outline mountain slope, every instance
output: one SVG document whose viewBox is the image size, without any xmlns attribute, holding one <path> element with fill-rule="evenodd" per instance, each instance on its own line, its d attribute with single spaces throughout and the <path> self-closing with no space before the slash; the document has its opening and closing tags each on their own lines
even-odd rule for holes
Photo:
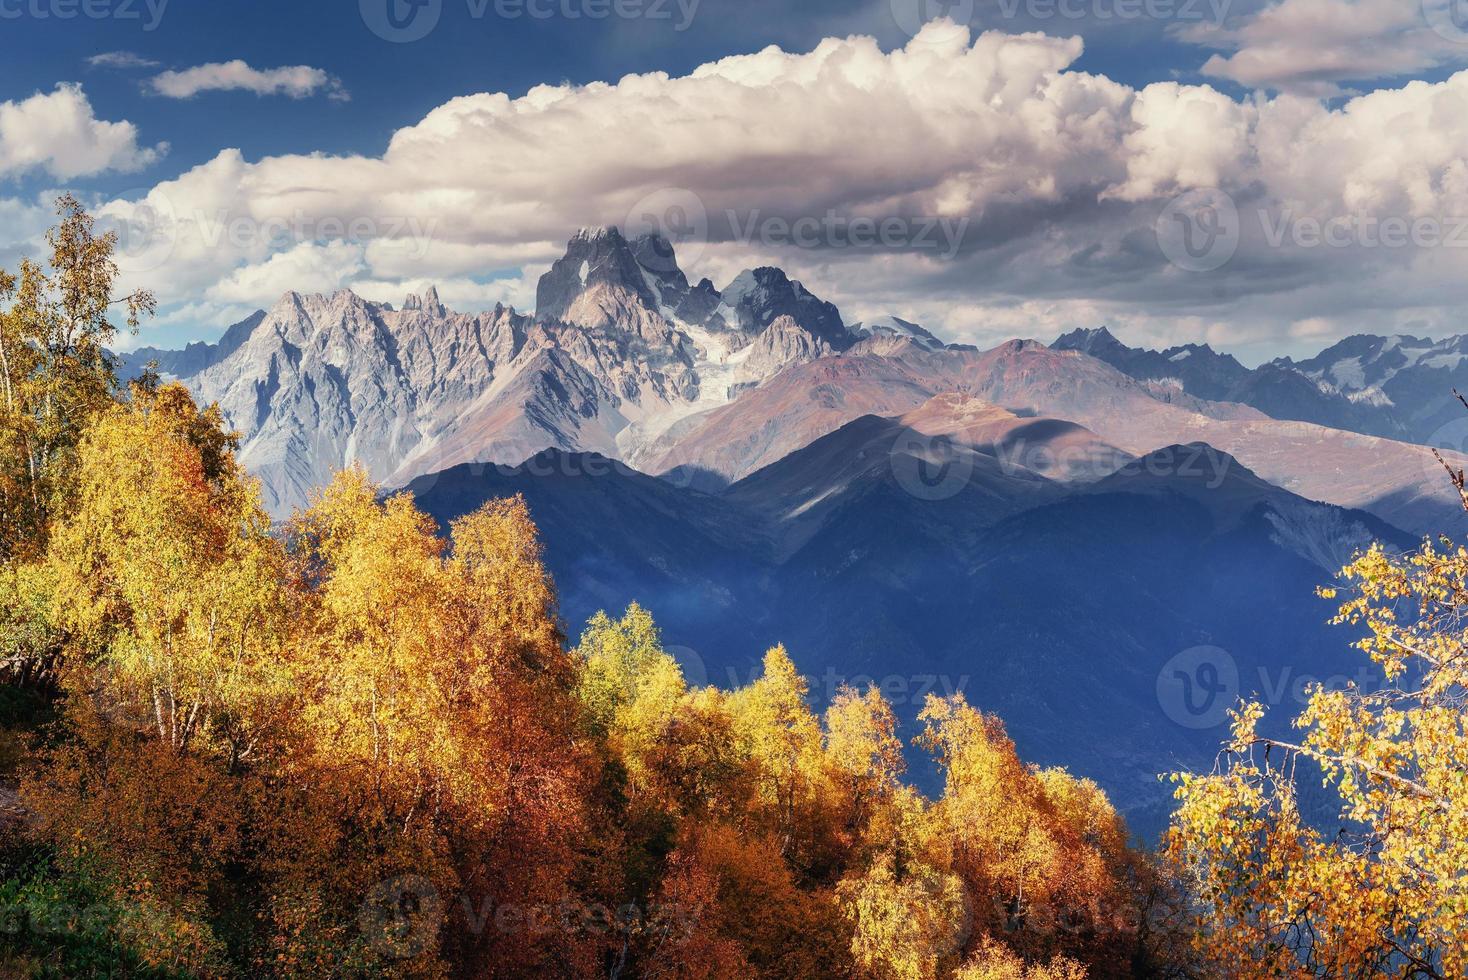
<svg viewBox="0 0 1468 980">
<path fill-rule="evenodd" d="M 1197 718 L 1168 692 L 1169 666 L 1182 652 L 1205 645 L 1233 683 L 1230 692 L 1289 698 L 1303 676 L 1330 677 L 1346 638 L 1324 624 L 1331 611 L 1311 597 L 1342 556 L 1372 538 L 1405 548 L 1411 539 L 1365 514 L 1313 503 L 1265 483 L 1241 464 L 1207 447 L 1173 446 L 1133 461 L 1097 484 L 1063 484 L 953 443 L 943 461 L 968 458 L 973 467 L 941 494 L 922 494 L 902 477 L 910 428 L 898 419 L 861 418 L 716 496 L 674 486 L 594 458 L 549 453 L 513 470 L 458 468 L 411 485 L 424 509 L 446 522 L 491 497 L 523 492 L 542 533 L 572 631 L 597 609 L 619 610 L 634 599 L 651 608 L 694 679 L 728 685 L 749 680 L 765 647 L 785 641 L 823 703 L 843 682 L 880 683 L 910 727 L 926 694 L 963 690 L 977 706 L 1000 712 L 1022 749 L 1044 764 L 1064 764 L 1102 784 L 1143 834 L 1159 830 L 1169 793 L 1155 774 L 1212 758 L 1227 721 L 1220 706 Z M 1211 454 L 1217 466 L 1187 466 L 1192 452 Z"/>
<path fill-rule="evenodd" d="M 1018 414 L 1072 422 L 1121 452 L 1137 455 L 1162 445 L 1204 441 L 1238 458 L 1266 479 L 1314 499 L 1365 509 L 1418 534 L 1454 528 L 1460 519 L 1458 501 L 1431 456 L 1406 444 L 1354 433 L 1394 384 L 1413 387 L 1461 365 L 1462 354 L 1411 339 L 1339 345 L 1312 362 L 1274 364 L 1252 371 L 1202 345 L 1155 352 L 1128 349 L 1103 330 L 1069 334 L 1052 347 L 1016 340 L 986 352 L 942 344 L 917 325 L 890 317 L 847 328 L 835 307 L 774 267 L 749 270 L 720 292 L 707 279 L 691 286 L 670 244 L 656 235 L 627 240 L 614 228 L 580 230 L 540 284 L 534 318 L 502 307 L 472 316 L 449 311 L 432 291 L 394 308 L 343 292 L 330 296 L 286 295 L 275 307 L 231 328 L 220 342 L 175 352 L 138 351 L 124 359 L 124 374 L 152 359 L 203 399 L 220 403 L 228 423 L 243 433 L 242 460 L 262 481 L 270 513 L 282 517 L 342 467 L 359 461 L 388 486 L 467 462 L 515 463 L 545 448 L 597 453 L 702 490 L 721 489 L 865 415 L 902 416 L 942 393 L 968 394 Z M 1270 416 L 1318 417 L 1330 405 L 1340 429 Z M 1360 382 L 1350 398 L 1336 390 Z"/>
<path fill-rule="evenodd" d="M 1137 380 L 1083 353 L 1051 349 L 1030 341 L 1012 341 L 984 353 L 960 350 L 928 351 L 906 342 L 886 355 L 868 354 L 865 340 L 843 355 L 789 367 L 740 399 L 670 432 L 670 438 L 652 443 L 633 465 L 711 487 L 740 479 L 864 414 L 897 415 L 913 410 L 939 392 L 964 392 L 1014 412 L 1071 421 L 1125 452 L 1139 456 L 1156 447 L 1203 441 L 1240 460 L 1267 480 L 1303 496 L 1369 512 L 1412 533 L 1432 533 L 1458 527 L 1463 517 L 1458 497 L 1429 452 L 1414 445 L 1305 423 L 1275 420 L 1248 406 L 1202 400 L 1175 389 Z M 1468 464 L 1468 456 L 1445 454 L 1457 466 Z"/>
</svg>

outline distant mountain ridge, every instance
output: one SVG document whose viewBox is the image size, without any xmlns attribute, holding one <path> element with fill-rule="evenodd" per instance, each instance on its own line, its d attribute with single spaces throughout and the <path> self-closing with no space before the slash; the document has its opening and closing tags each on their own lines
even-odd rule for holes
<svg viewBox="0 0 1468 980">
<path fill-rule="evenodd" d="M 1208 344 L 1187 344 L 1160 351 L 1127 347 L 1104 327 L 1076 330 L 1058 337 L 1051 345 L 1053 349 L 1079 351 L 1100 359 L 1134 378 L 1173 385 L 1198 398 L 1250 405 L 1272 418 L 1289 421 L 1302 421 L 1386 438 L 1405 438 L 1410 434 L 1391 412 L 1382 411 L 1379 406 L 1359 403 L 1280 360 L 1251 370 L 1230 355 L 1217 353 Z"/>
<path fill-rule="evenodd" d="M 176 351 L 140 350 L 123 357 L 124 375 L 152 360 L 205 401 L 218 401 L 228 423 L 242 434 L 241 460 L 262 482 L 267 508 L 285 517 L 338 469 L 357 462 L 390 488 L 461 463 L 517 464 L 545 449 L 595 453 L 675 482 L 714 491 L 739 481 L 864 415 L 901 417 L 945 392 L 974 396 L 1002 410 L 1078 424 L 1120 451 L 1137 457 L 1164 445 L 1202 440 L 1234 455 L 1266 479 L 1308 498 L 1366 510 L 1415 533 L 1450 528 L 1459 504 L 1429 455 L 1403 443 L 1363 434 L 1391 429 L 1374 394 L 1348 397 L 1312 375 L 1355 378 L 1343 364 L 1364 357 L 1361 384 L 1392 386 L 1415 371 L 1436 370 L 1438 354 L 1392 365 L 1417 348 L 1410 343 L 1357 354 L 1343 347 L 1326 360 L 1249 369 L 1203 345 L 1156 352 L 1127 349 L 1105 330 L 1070 333 L 1051 346 L 1014 340 L 989 351 L 944 343 L 920 325 L 893 315 L 846 325 L 837 307 L 775 267 L 747 269 L 721 290 L 706 278 L 690 283 L 671 243 L 653 234 L 629 240 L 616 227 L 578 230 L 538 285 L 534 316 L 501 306 L 472 316 L 447 309 L 434 289 L 405 299 L 400 309 L 343 291 L 328 296 L 288 293 L 275 305 L 230 328 L 219 343 Z"/>
<path fill-rule="evenodd" d="M 1397 421 L 1411 441 L 1453 449 L 1462 449 L 1465 434 L 1460 406 L 1451 394 L 1453 389 L 1468 390 L 1468 335 L 1452 336 L 1439 341 L 1405 335 L 1385 336 L 1357 335 L 1338 342 L 1317 356 L 1298 362 L 1283 357 L 1271 363 L 1281 368 L 1296 371 L 1339 392 L 1354 403 L 1384 411 Z"/>
<path fill-rule="evenodd" d="M 1405 335 L 1388 336 L 1358 335 L 1341 340 L 1312 358 L 1297 361 L 1284 356 L 1249 370 L 1230 355 L 1215 352 L 1209 345 L 1186 344 L 1161 351 L 1128 347 L 1103 327 L 1065 333 L 1051 344 L 1054 349 L 1080 351 L 1104 361 L 1135 378 L 1174 384 L 1195 397 L 1248 404 L 1275 419 L 1311 422 L 1339 429 L 1461 451 L 1468 442 L 1468 429 L 1459 424 L 1463 414 L 1451 391 L 1468 386 L 1468 336 L 1456 336 L 1437 341 Z"/>
</svg>

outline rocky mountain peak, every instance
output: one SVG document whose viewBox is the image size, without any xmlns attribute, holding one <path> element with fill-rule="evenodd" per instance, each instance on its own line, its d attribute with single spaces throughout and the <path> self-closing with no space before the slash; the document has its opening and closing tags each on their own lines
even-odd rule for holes
<svg viewBox="0 0 1468 980">
<path fill-rule="evenodd" d="M 943 349 L 946 345 L 929 331 L 918 324 L 893 315 L 885 315 L 866 322 L 856 323 L 849 328 L 852 333 L 864 339 L 901 340 L 910 341 L 925 350 L 934 351 Z"/>
<path fill-rule="evenodd" d="M 436 286 L 431 286 L 421 295 L 410 295 L 404 300 L 403 311 L 420 311 L 439 317 L 447 315 L 447 308 L 441 303 Z"/>
<path fill-rule="evenodd" d="M 783 270 L 772 266 L 743 271 L 722 293 L 723 305 L 733 311 L 737 322 L 731 325 L 749 334 L 760 333 L 782 316 L 787 316 L 835 350 L 845 350 L 858 339 L 845 325 L 837 308 L 832 304 L 816 297 L 800 281 L 790 279 Z"/>
<path fill-rule="evenodd" d="M 1100 351 L 1115 350 L 1126 350 L 1127 348 L 1104 325 L 1097 328 L 1078 328 L 1059 337 L 1050 347 L 1060 350 L 1075 350 L 1094 355 Z"/>
<path fill-rule="evenodd" d="M 537 287 L 536 316 L 541 319 L 563 320 L 584 292 L 598 286 L 608 287 L 633 298 L 648 311 L 656 312 L 660 304 L 649 283 L 631 245 L 616 227 L 581 229 L 568 241 L 566 251 L 541 278 Z"/>
</svg>

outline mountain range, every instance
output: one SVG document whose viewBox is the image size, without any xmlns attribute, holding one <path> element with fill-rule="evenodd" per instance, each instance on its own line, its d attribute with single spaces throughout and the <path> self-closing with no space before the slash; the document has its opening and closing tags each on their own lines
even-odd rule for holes
<svg viewBox="0 0 1468 980">
<path fill-rule="evenodd" d="M 1239 694 L 1266 688 L 1279 700 L 1299 678 L 1334 674 L 1347 641 L 1312 593 L 1369 540 L 1407 549 L 1419 535 L 1454 530 L 1463 518 L 1459 496 L 1423 442 L 1454 432 L 1459 341 L 1353 337 L 1306 361 L 1280 360 L 1251 369 L 1200 344 L 1157 352 L 1126 347 L 1104 328 L 1071 332 L 1049 345 L 1018 339 L 986 351 L 948 343 L 897 315 L 847 323 L 836 306 L 775 267 L 750 268 L 722 287 L 686 276 L 667 240 L 599 228 L 579 230 L 538 285 L 536 311 L 451 312 L 432 289 L 395 307 L 352 294 L 295 294 L 231 327 L 217 343 L 123 354 L 125 377 L 152 363 L 222 410 L 275 518 L 286 517 L 342 466 L 359 463 L 388 490 L 407 488 L 443 524 L 495 496 L 524 494 L 541 529 L 569 628 L 635 600 L 653 610 L 695 681 L 744 682 L 766 646 L 783 641 L 814 678 L 817 701 L 836 693 L 822 678 L 890 682 L 901 718 L 913 722 L 924 683 L 956 689 L 1005 718 L 1026 756 L 1096 777 L 1145 834 L 1159 830 L 1168 799 L 1155 774 L 1212 758 L 1226 722 L 1219 709 L 1201 725 L 1166 687 L 1174 659 L 1196 649 L 1219 651 Z M 1448 464 L 1468 467 L 1468 457 L 1446 450 Z"/>
<path fill-rule="evenodd" d="M 1299 361 L 1281 357 L 1252 369 L 1206 345 L 1187 344 L 1160 351 L 1127 347 L 1104 327 L 1076 330 L 1057 338 L 1051 348 L 1084 352 L 1136 379 L 1176 387 L 1198 398 L 1247 404 L 1275 419 L 1305 421 L 1340 429 L 1457 450 L 1468 444 L 1468 429 L 1451 391 L 1468 386 L 1468 336 L 1454 336 L 1440 342 L 1406 335 L 1383 336 L 1357 335 L 1344 339 L 1314 357 Z"/>
<path fill-rule="evenodd" d="M 1364 509 L 1416 534 L 1436 530 L 1455 517 L 1459 502 L 1430 456 L 1411 447 L 1456 421 L 1451 391 L 1460 363 L 1457 340 L 1427 347 L 1412 339 L 1353 338 L 1300 365 L 1279 361 L 1252 370 L 1201 345 L 1156 352 L 1126 348 L 1104 329 L 1067 334 L 1049 347 L 1019 340 L 988 351 L 943 343 L 919 325 L 894 316 L 846 326 L 837 308 L 776 268 L 748 269 L 720 291 L 707 278 L 690 285 L 669 242 L 655 235 L 628 240 L 615 228 L 581 229 L 539 284 L 534 316 L 503 307 L 472 315 L 447 310 L 433 289 L 394 308 L 342 291 L 329 296 L 292 294 L 229 329 L 218 343 L 169 352 L 146 348 L 123 356 L 125 375 L 151 360 L 220 408 L 243 437 L 242 459 L 261 480 L 270 512 L 284 517 L 339 467 L 358 461 L 388 487 L 464 462 L 519 463 L 544 448 L 597 453 L 655 475 L 711 490 L 726 486 L 862 415 L 900 416 L 944 391 L 973 394 L 1010 410 L 1075 421 L 1136 456 L 1166 444 L 1203 441 L 1239 459 L 1262 477 L 1308 498 Z"/>
</svg>

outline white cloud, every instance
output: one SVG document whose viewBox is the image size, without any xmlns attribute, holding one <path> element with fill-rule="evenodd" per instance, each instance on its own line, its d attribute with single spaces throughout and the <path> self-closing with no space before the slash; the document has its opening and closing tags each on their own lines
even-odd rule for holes
<svg viewBox="0 0 1468 980">
<path fill-rule="evenodd" d="M 1212 56 L 1202 68 L 1204 74 L 1234 81 L 1249 87 L 1322 96 L 1339 95 L 1343 83 L 1398 77 L 1435 68 L 1468 64 L 1468 31 L 1459 37 L 1451 29 L 1446 34 L 1434 31 L 1425 13 L 1440 10 L 1446 18 L 1446 6 L 1460 0 L 1279 0 L 1225 25 L 1200 23 L 1180 33 L 1186 40 L 1233 53 Z"/>
<path fill-rule="evenodd" d="M 278 252 L 262 263 L 242 267 L 209 289 L 204 297 L 212 303 L 269 305 L 286 292 L 293 290 L 305 293 L 328 293 L 343 287 L 365 270 L 361 247 L 343 242 L 321 244 L 307 242 L 296 245 L 288 251 Z"/>
<path fill-rule="evenodd" d="M 97 119 L 88 98 L 78 84 L 60 84 L 53 92 L 36 94 L 23 100 L 0 102 L 0 178 L 20 176 L 38 170 L 62 179 L 95 175 L 110 170 L 129 172 L 138 170 L 154 162 L 169 149 L 165 142 L 151 148 L 139 146 L 137 126 L 127 121 L 111 122 Z"/>
<path fill-rule="evenodd" d="M 338 79 L 321 69 L 305 66 L 292 66 L 260 70 L 239 59 L 223 63 L 212 63 L 180 70 L 165 71 L 149 79 L 149 88 L 156 94 L 171 98 L 188 99 L 204 92 L 227 91 L 247 91 L 260 96 L 279 95 L 300 99 L 322 93 L 335 100 L 347 100 L 349 96 Z"/>
<path fill-rule="evenodd" d="M 653 202 L 686 204 L 677 220 L 705 215 L 710 242 L 681 247 L 687 272 L 724 284 L 741 266 L 781 263 L 855 317 L 913 310 L 955 336 L 978 336 L 990 327 L 964 319 L 964 310 L 1011 328 L 1025 315 L 1050 328 L 1086 324 L 1082 317 L 1145 323 L 1159 337 L 1171 322 L 1181 337 L 1206 329 L 1244 345 L 1314 317 L 1345 327 L 1395 321 L 1459 324 L 1468 308 L 1461 250 L 1309 247 L 1267 241 L 1278 221 L 1363 214 L 1379 218 L 1468 215 L 1468 74 L 1359 96 L 1336 107 L 1299 95 L 1236 100 L 1208 86 L 1162 82 L 1138 89 L 1069 68 L 1082 51 L 1078 39 L 987 33 L 971 41 L 951 26 L 889 53 L 867 38 L 828 39 L 806 54 L 769 49 L 704 65 L 687 75 L 631 74 L 613 83 L 536 87 L 519 98 L 491 92 L 454 99 L 394 135 L 381 157 L 297 155 L 248 160 L 232 149 L 153 189 L 148 202 L 175 218 L 165 263 L 137 273 L 170 301 L 270 302 L 281 292 L 358 284 L 391 301 L 428 280 L 450 281 L 466 303 L 508 290 L 523 298 L 575 227 L 624 222 Z M 846 248 L 832 239 L 797 248 L 770 236 L 732 243 L 727 210 L 741 229 L 769 218 L 909 219 L 915 231 L 927 217 L 969 223 L 965 249 L 950 262 L 928 247 Z M 1169 197 L 1202 186 L 1232 193 L 1244 224 L 1237 254 L 1224 269 L 1198 276 L 1167 264 L 1153 228 Z"/>
<path fill-rule="evenodd" d="M 115 51 L 97 54 L 86 59 L 87 63 L 90 67 L 97 68 L 122 70 L 151 68 L 159 66 L 159 62 L 145 58 L 133 52 L 127 51 Z"/>
</svg>

